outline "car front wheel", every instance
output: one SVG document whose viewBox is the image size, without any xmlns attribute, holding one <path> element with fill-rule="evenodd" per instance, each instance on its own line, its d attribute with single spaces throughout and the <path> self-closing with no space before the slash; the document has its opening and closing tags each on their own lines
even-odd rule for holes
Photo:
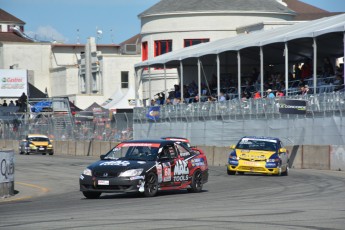
<svg viewBox="0 0 345 230">
<path fill-rule="evenodd" d="M 236 171 L 232 171 L 228 169 L 227 170 L 227 174 L 230 175 L 235 175 L 236 173 Z"/>
<path fill-rule="evenodd" d="M 88 199 L 97 199 L 101 196 L 101 192 L 83 192 L 83 195 Z"/>
<path fill-rule="evenodd" d="M 191 192 L 197 193 L 201 191 L 203 186 L 202 179 L 202 174 L 200 170 L 196 170 L 198 171 L 195 171 L 192 177 L 191 188 L 187 189 L 190 193 Z"/>
<path fill-rule="evenodd" d="M 156 195 L 158 191 L 158 182 L 157 175 L 152 172 L 146 176 L 146 178 L 144 188 L 144 195 L 147 197 L 152 197 Z"/>
</svg>

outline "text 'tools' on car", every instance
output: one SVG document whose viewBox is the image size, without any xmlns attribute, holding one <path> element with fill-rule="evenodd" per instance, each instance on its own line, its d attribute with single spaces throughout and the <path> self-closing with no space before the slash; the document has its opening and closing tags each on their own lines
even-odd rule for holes
<svg viewBox="0 0 345 230">
<path fill-rule="evenodd" d="M 286 148 L 284 148 L 283 143 L 278 138 L 264 137 L 249 137 L 244 137 L 238 142 L 236 146 L 231 146 L 232 151 L 230 152 L 228 160 L 227 171 L 228 175 L 235 175 L 237 171 L 237 173 L 242 174 L 247 172 L 250 173 L 257 173 L 278 175 L 282 175 L 287 176 L 289 171 L 288 158 L 288 154 Z"/>
<path fill-rule="evenodd" d="M 200 192 L 203 186 L 208 180 L 208 166 L 206 156 L 194 152 L 186 146 L 174 141 L 160 140 L 147 140 L 143 141 L 138 140 L 134 141 L 126 141 L 119 144 L 106 154 L 101 156 L 101 160 L 94 163 L 87 167 L 80 176 L 80 189 L 86 198 L 99 198 L 102 193 L 131 192 L 139 192 L 148 197 L 155 196 L 159 190 L 173 190 L 186 189 L 191 192 Z"/>
<path fill-rule="evenodd" d="M 50 154 L 48 155 L 53 155 L 54 153 L 53 145 L 51 140 L 45 135 L 37 134 L 29 134 L 25 139 L 20 142 L 19 147 L 19 153 L 22 154 L 26 154 L 39 153 L 43 155 Z"/>
</svg>

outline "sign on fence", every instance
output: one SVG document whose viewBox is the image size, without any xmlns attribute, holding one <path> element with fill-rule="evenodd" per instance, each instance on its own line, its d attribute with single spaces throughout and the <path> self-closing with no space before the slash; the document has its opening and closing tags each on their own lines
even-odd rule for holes
<svg viewBox="0 0 345 230">
<path fill-rule="evenodd" d="M 305 100 L 279 100 L 279 112 L 283 114 L 306 114 L 307 110 L 306 108 L 307 104 L 307 101 Z"/>
<path fill-rule="evenodd" d="M 14 180 L 14 171 L 15 167 L 14 162 L 14 152 L 13 150 L 11 151 L 0 151 L 0 183 L 11 182 L 15 181 Z"/>
</svg>

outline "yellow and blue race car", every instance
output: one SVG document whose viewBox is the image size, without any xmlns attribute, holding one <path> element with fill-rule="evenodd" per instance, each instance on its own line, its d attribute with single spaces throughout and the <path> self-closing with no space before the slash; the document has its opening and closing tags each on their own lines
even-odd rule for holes
<svg viewBox="0 0 345 230">
<path fill-rule="evenodd" d="M 236 171 L 239 174 L 250 173 L 257 173 L 277 175 L 287 176 L 289 171 L 289 161 L 288 153 L 282 142 L 279 138 L 265 137 L 246 136 L 241 138 L 237 144 L 230 147 L 232 150 L 229 155 L 228 161 L 227 170 L 228 175 L 236 175 Z"/>
</svg>

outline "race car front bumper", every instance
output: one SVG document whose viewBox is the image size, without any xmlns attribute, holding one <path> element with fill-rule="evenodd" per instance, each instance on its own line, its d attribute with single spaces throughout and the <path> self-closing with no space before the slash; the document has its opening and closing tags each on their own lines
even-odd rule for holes
<svg viewBox="0 0 345 230">
<path fill-rule="evenodd" d="M 277 164 L 272 164 L 264 162 L 255 162 L 245 161 L 243 162 L 238 162 L 238 164 L 228 164 L 227 169 L 229 170 L 227 171 L 244 172 L 258 173 L 265 174 L 272 174 L 276 175 L 280 174 L 281 170 L 278 166 Z"/>
<path fill-rule="evenodd" d="M 105 193 L 128 192 L 137 192 L 144 184 L 144 176 L 130 177 L 122 177 L 104 178 L 100 178 L 83 175 L 81 175 L 79 179 L 80 185 L 80 191 L 99 192 Z"/>
</svg>

